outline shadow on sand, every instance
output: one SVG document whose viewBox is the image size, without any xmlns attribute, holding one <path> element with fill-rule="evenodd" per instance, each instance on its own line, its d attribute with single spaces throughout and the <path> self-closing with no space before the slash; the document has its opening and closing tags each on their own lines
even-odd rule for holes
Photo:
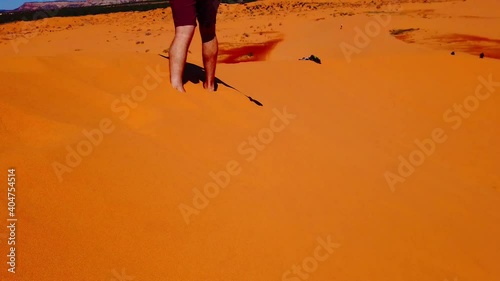
<svg viewBox="0 0 500 281">
<path fill-rule="evenodd" d="M 183 84 L 186 84 L 188 82 L 195 84 L 203 83 L 205 79 L 205 72 L 204 68 L 188 62 L 186 63 L 183 75 Z M 217 91 L 219 84 L 234 90 L 248 98 L 250 101 L 259 106 L 263 106 L 263 104 L 249 96 L 243 93 L 237 89 L 216 77 L 215 80 L 215 90 Z M 158 54 L 164 58 L 169 59 L 169 57 L 161 54 Z"/>
</svg>

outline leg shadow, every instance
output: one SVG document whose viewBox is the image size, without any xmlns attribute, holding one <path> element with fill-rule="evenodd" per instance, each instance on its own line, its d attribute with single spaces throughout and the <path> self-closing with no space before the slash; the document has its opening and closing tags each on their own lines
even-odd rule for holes
<svg viewBox="0 0 500 281">
<path fill-rule="evenodd" d="M 183 84 L 190 82 L 194 84 L 204 83 L 206 77 L 204 68 L 188 62 L 186 62 L 183 75 Z M 243 93 L 234 87 L 226 83 L 219 78 L 215 77 L 215 90 L 216 92 L 220 84 L 226 87 L 234 90 L 248 98 L 250 102 L 252 102 L 259 106 L 263 106 L 262 103 Z M 158 54 L 165 59 L 169 59 L 169 57 L 161 54 Z"/>
</svg>

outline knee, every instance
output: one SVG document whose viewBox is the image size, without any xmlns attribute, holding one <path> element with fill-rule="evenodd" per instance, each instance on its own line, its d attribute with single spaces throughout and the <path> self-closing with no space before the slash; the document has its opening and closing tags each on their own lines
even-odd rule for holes
<svg viewBox="0 0 500 281">
<path fill-rule="evenodd" d="M 195 26 L 191 26 L 187 25 L 189 26 L 179 26 L 175 28 L 175 37 L 176 39 L 187 40 L 185 39 L 189 40 L 191 39 L 193 35 L 195 30 Z"/>
<path fill-rule="evenodd" d="M 200 27 L 200 32 L 202 40 L 202 43 L 204 43 L 212 41 L 216 36 L 216 32 L 215 25 L 212 25 L 207 27 L 201 26 Z"/>
</svg>

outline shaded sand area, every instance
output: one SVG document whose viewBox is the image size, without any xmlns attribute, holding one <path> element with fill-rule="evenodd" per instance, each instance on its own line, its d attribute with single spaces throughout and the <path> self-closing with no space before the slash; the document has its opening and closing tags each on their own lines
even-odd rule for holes
<svg viewBox="0 0 500 281">
<path fill-rule="evenodd" d="M 497 54 L 500 20 L 498 1 L 465 1 L 389 4 L 380 2 L 332 2 L 261 1 L 244 5 L 222 5 L 219 14 L 220 63 L 218 67 L 219 90 L 211 94 L 202 90 L 199 33 L 195 36 L 190 51 L 185 95 L 174 92 L 168 82 L 168 48 L 173 32 L 170 9 L 50 20 L 0 25 L 0 166 L 6 180 L 8 167 L 16 167 L 17 188 L 16 275 L 8 273 L 5 225 L 1 232 L 2 280 L 117 280 L 230 281 L 243 280 L 444 281 L 500 281 L 500 177 L 500 113 L 500 63 Z M 0 201 L 6 226 L 7 194 L 4 188 Z M 395 38 L 390 30 L 414 29 L 404 38 Z M 322 64 L 297 59 L 313 54 L 321 58 Z M 479 59 L 476 53 L 485 47 L 486 58 Z"/>
</svg>

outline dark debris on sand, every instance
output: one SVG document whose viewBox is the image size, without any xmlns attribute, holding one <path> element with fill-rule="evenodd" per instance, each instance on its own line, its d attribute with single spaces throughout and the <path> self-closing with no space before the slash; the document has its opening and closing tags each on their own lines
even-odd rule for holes
<svg viewBox="0 0 500 281">
<path fill-rule="evenodd" d="M 321 60 L 316 56 L 315 55 L 311 55 L 308 57 L 304 57 L 298 60 L 308 60 L 313 61 L 319 64 L 321 64 Z"/>
</svg>

